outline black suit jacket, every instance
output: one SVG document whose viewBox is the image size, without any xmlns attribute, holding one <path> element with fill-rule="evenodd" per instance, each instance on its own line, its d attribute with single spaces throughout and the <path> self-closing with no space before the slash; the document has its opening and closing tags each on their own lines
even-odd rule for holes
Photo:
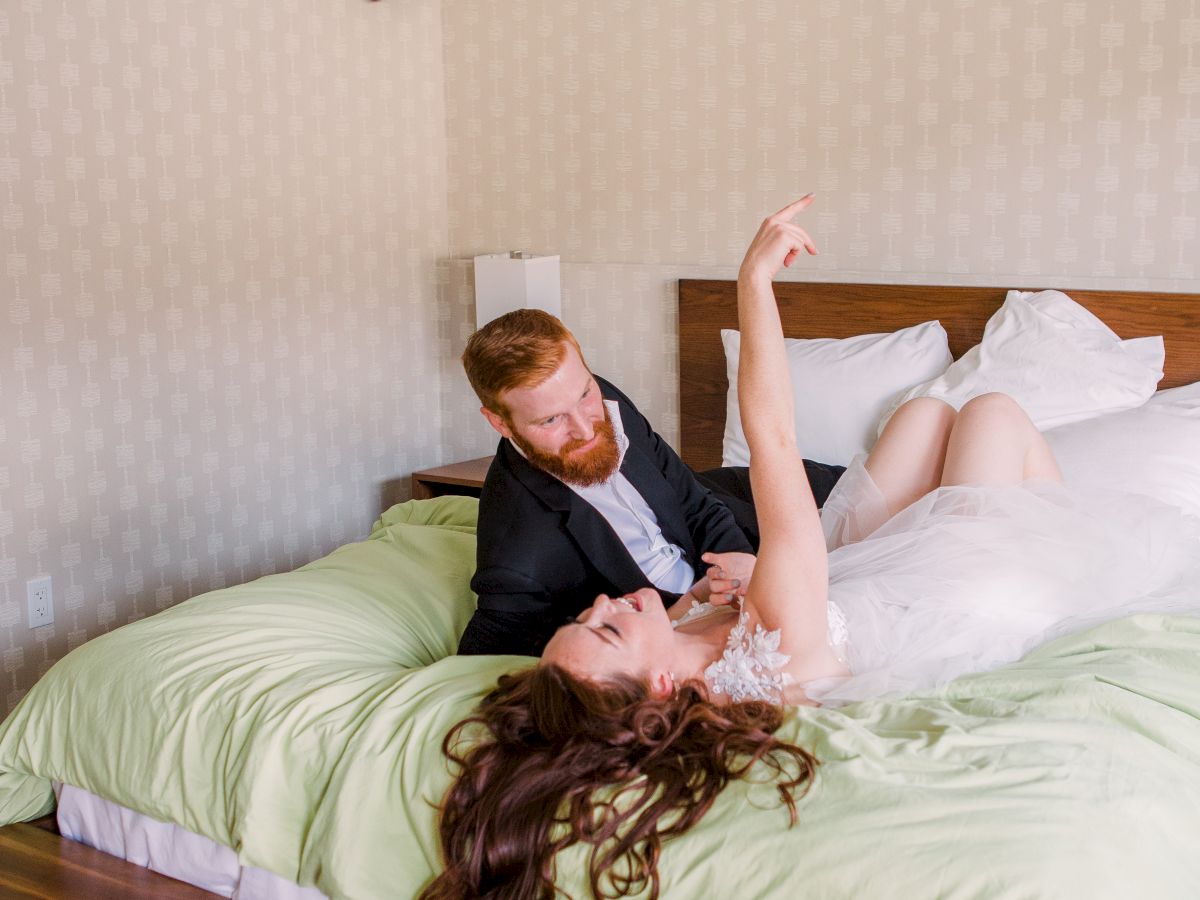
<svg viewBox="0 0 1200 900">
<path fill-rule="evenodd" d="M 603 516 L 562 482 L 530 464 L 506 439 L 501 441 L 481 491 L 477 537 L 477 569 L 470 586 L 479 596 L 477 609 L 460 641 L 459 654 L 508 653 L 539 655 L 555 629 L 590 605 L 598 594 L 621 595 L 651 584 Z M 691 471 L 659 436 L 627 397 L 605 380 L 596 377 L 604 398 L 617 401 L 629 445 L 620 470 L 651 507 L 666 538 L 681 548 L 699 579 L 708 566 L 700 559 L 703 552 L 753 551 L 730 511 L 699 484 Z"/>
</svg>

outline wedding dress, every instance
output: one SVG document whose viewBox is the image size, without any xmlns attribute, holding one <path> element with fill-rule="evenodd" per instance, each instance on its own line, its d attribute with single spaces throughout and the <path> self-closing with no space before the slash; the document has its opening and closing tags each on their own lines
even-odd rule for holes
<svg viewBox="0 0 1200 900">
<path fill-rule="evenodd" d="M 839 481 L 820 515 L 829 550 L 829 641 L 853 674 L 805 684 L 807 696 L 826 705 L 909 693 L 934 687 L 961 675 L 993 669 L 1016 660 L 1042 642 L 1117 617 L 1143 612 L 1200 614 L 1200 520 L 1146 496 L 1116 492 L 1081 492 L 1050 481 L 1000 487 L 941 487 L 887 520 L 885 500 L 863 465 L 864 457 L 855 460 Z M 711 690 L 738 699 L 777 699 L 787 682 L 778 633 L 759 628 L 749 633 L 744 612 L 730 635 L 724 655 L 704 672 Z"/>
</svg>

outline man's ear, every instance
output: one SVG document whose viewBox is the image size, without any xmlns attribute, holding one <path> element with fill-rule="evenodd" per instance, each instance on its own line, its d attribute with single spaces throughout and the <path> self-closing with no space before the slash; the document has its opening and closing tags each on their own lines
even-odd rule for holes
<svg viewBox="0 0 1200 900">
<path fill-rule="evenodd" d="M 503 417 L 488 408 L 481 406 L 480 410 L 492 428 L 505 438 L 511 439 L 513 435 L 512 431 Z"/>
</svg>

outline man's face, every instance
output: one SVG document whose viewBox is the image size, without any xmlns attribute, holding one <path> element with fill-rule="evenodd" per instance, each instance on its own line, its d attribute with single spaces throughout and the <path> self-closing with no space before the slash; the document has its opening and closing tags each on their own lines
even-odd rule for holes
<svg viewBox="0 0 1200 900">
<path fill-rule="evenodd" d="M 508 415 L 501 415 L 484 408 L 483 413 L 498 432 L 511 439 L 534 465 L 572 484 L 587 486 L 603 482 L 615 472 L 620 457 L 614 432 L 598 385 L 573 346 L 567 342 L 562 363 L 548 379 L 535 387 L 513 389 L 504 393 L 499 400 L 507 406 Z"/>
</svg>

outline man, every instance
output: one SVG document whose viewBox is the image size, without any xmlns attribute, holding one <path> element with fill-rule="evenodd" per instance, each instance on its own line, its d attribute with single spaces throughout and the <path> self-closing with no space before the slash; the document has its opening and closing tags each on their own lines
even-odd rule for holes
<svg viewBox="0 0 1200 900">
<path fill-rule="evenodd" d="M 517 310 L 489 323 L 471 337 L 462 359 L 469 381 L 482 403 L 481 412 L 502 438 L 482 488 L 477 535 L 477 569 L 471 585 L 479 598 L 477 610 L 460 641 L 460 654 L 511 653 L 538 655 L 554 630 L 585 608 L 601 593 L 619 597 L 646 585 L 657 588 L 670 605 L 672 617 L 682 616 L 693 600 L 727 602 L 743 590 L 753 570 L 752 546 L 728 509 L 707 490 L 619 389 L 589 372 L 574 336 L 555 317 L 537 310 Z"/>
</svg>

